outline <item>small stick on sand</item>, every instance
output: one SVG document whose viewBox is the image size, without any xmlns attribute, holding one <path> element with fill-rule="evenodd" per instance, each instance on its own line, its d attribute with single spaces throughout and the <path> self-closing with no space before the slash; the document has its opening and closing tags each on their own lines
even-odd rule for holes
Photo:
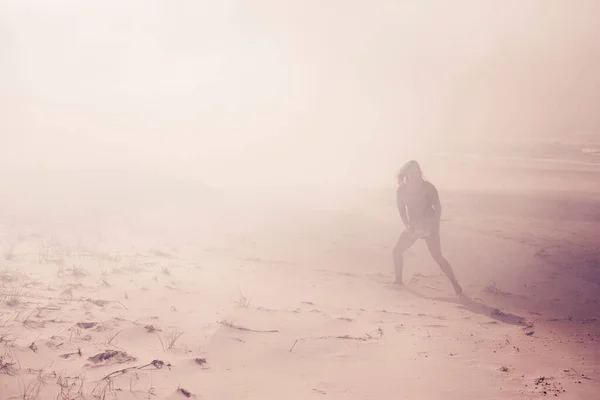
<svg viewBox="0 0 600 400">
<path fill-rule="evenodd" d="M 145 365 L 141 366 L 137 366 L 129 367 L 119 370 L 113 372 L 102 378 L 102 380 L 106 380 L 124 374 L 129 371 L 137 369 L 138 370 L 140 370 L 146 368 L 150 366 L 154 366 L 155 368 L 160 369 L 164 366 L 171 366 L 171 364 L 170 363 L 166 363 L 160 360 L 153 360 L 153 361 Z"/>
<path fill-rule="evenodd" d="M 82 354 L 81 349 L 77 349 L 79 350 L 76 352 L 64 354 L 63 353 L 60 357 L 67 359 L 71 356 L 75 355 L 79 355 L 81 358 Z"/>
<path fill-rule="evenodd" d="M 301 339 L 297 339 L 289 350 L 289 352 L 292 352 L 296 345 L 300 340 L 303 340 Z"/>
<path fill-rule="evenodd" d="M 116 376 L 122 375 L 131 370 L 138 369 L 138 367 L 129 367 L 119 370 L 115 371 L 102 378 L 102 380 L 105 380 L 110 379 Z"/>
<path fill-rule="evenodd" d="M 219 324 L 226 326 L 233 329 L 244 331 L 259 333 L 276 333 L 280 331 L 276 330 L 258 330 L 252 329 L 237 325 L 229 321 L 220 321 Z"/>
</svg>

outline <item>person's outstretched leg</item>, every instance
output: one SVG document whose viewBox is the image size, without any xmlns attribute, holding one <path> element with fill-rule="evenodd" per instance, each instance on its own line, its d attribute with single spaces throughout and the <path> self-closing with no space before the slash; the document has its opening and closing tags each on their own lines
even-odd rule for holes
<svg viewBox="0 0 600 400">
<path fill-rule="evenodd" d="M 433 230 L 430 236 L 426 238 L 426 242 L 429 250 L 432 256 L 441 269 L 447 276 L 453 285 L 454 289 L 457 294 L 462 294 L 462 289 L 456 279 L 452 268 L 450 264 L 447 259 L 443 256 L 441 248 L 441 242 L 439 228 Z"/>
<path fill-rule="evenodd" d="M 395 279 L 394 283 L 399 285 L 403 284 L 402 276 L 403 268 L 403 255 L 407 249 L 411 247 L 415 243 L 416 239 L 410 231 L 406 230 L 402 232 L 394 248 L 393 253 L 393 258 L 395 270 Z"/>
</svg>

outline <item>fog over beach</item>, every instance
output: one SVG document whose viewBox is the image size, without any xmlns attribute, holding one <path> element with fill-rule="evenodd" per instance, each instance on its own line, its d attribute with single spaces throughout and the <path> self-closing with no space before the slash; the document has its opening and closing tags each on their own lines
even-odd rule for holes
<svg viewBox="0 0 600 400">
<path fill-rule="evenodd" d="M 414 399 L 593 399 L 600 386 L 600 113 L 600 2 L 591 0 L 323 1 L 148 1 L 0 0 L 0 389 L 0 400 L 17 399 Z M 430 233 L 403 252 L 403 286 L 394 267 L 405 230 L 396 190 L 408 190 L 411 173 L 396 176 L 408 160 L 418 160 L 426 185 L 433 184 L 440 202 L 432 199 L 443 255 L 451 265 L 462 293 L 445 274 Z"/>
</svg>

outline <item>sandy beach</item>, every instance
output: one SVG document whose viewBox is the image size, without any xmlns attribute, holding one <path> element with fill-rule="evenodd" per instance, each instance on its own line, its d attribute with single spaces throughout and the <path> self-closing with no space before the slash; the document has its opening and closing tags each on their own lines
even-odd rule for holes
<svg viewBox="0 0 600 400">
<path fill-rule="evenodd" d="M 534 399 L 557 396 L 566 399 L 592 399 L 599 387 L 600 314 L 597 230 L 600 223 L 598 198 L 547 191 L 494 193 L 447 189 L 440 192 L 444 200 L 443 247 L 465 290 L 465 297 L 457 297 L 420 242 L 406 256 L 405 290 L 393 287 L 390 253 L 400 227 L 391 192 L 364 193 L 345 204 L 271 201 L 227 202 L 217 194 L 199 207 L 181 203 L 154 203 L 104 214 L 80 207 L 78 212 L 59 209 L 45 219 L 27 218 L 22 212 L 4 215 L 0 280 L 0 391 L 2 399 L 277 399 L 320 399 Z"/>
<path fill-rule="evenodd" d="M 475 400 L 600 399 L 600 35 L 599 0 L 464 0 L 202 1 L 0 0 L 0 400 Z M 441 211 L 441 253 L 435 235 L 404 252 L 404 285 L 393 285 L 401 253 L 414 239 L 407 235 L 396 245 L 405 223 L 416 228 L 437 219 Z M 452 285 L 428 252 L 448 271 L 447 257 L 458 280 Z"/>
</svg>

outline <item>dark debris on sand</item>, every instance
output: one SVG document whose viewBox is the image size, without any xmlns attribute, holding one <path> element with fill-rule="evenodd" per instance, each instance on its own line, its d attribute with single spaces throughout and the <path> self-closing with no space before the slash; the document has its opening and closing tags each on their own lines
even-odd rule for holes
<svg viewBox="0 0 600 400">
<path fill-rule="evenodd" d="M 552 395 L 556 398 L 558 395 L 567 392 L 563 388 L 561 382 L 555 382 L 553 377 L 549 377 L 541 376 L 534 381 L 536 390 L 541 394 L 545 396 Z"/>
<path fill-rule="evenodd" d="M 114 350 L 107 350 L 107 351 L 97 354 L 93 357 L 89 357 L 88 360 L 96 364 L 101 363 L 121 363 L 132 362 L 137 360 L 135 357 L 131 356 L 125 352 Z"/>
<path fill-rule="evenodd" d="M 79 322 L 81 323 L 77 323 L 77 327 L 81 328 L 82 329 L 91 329 L 97 326 L 97 323 L 95 322 Z"/>
<path fill-rule="evenodd" d="M 59 356 L 62 358 L 68 359 L 72 356 L 73 356 L 77 355 L 81 357 L 82 356 L 82 352 L 80 348 L 79 348 L 77 352 L 63 354 Z"/>
<path fill-rule="evenodd" d="M 192 397 L 192 393 L 187 390 L 183 388 L 178 388 L 178 393 L 180 393 L 186 397 L 186 398 L 190 398 Z"/>
</svg>

